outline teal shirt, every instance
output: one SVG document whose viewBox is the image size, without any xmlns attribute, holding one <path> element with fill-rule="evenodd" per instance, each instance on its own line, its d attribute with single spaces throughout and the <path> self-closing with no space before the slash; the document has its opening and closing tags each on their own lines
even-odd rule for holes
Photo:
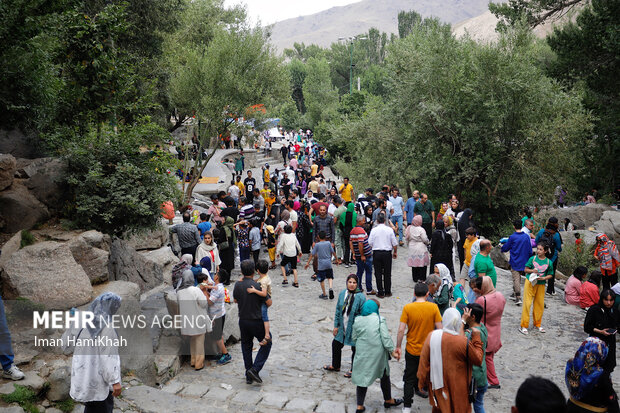
<svg viewBox="0 0 620 413">
<path fill-rule="evenodd" d="M 483 273 L 487 276 L 491 277 L 494 287 L 496 287 L 497 279 L 497 275 L 494 264 L 489 256 L 485 256 L 481 254 L 477 254 L 475 262 L 475 271 L 478 276 Z"/>
<path fill-rule="evenodd" d="M 530 258 L 525 266 L 527 268 L 533 269 L 537 269 L 539 277 L 542 277 L 553 274 L 553 264 L 549 258 L 542 259 L 544 260 L 539 259 L 537 255 L 530 257 Z M 537 281 L 537 285 L 546 285 L 546 280 L 542 281 Z M 529 273 L 525 275 L 529 275 Z"/>
<path fill-rule="evenodd" d="M 461 298 L 460 304 L 464 305 L 468 304 L 468 301 L 466 297 L 464 289 L 462 285 L 458 284 L 459 285 L 455 285 L 453 292 L 453 298 L 456 303 L 457 299 Z M 463 309 L 458 306 L 456 308 L 461 314 L 462 316 L 463 312 Z"/>
<path fill-rule="evenodd" d="M 485 358 L 483 357 L 481 366 L 473 366 L 473 370 L 472 372 L 477 388 L 485 387 L 488 383 L 487 378 L 487 371 Z M 488 337 L 488 332 L 486 327 L 481 323 L 479 328 L 480 332 L 480 339 L 483 344 L 483 354 L 487 353 L 486 352 Z M 469 341 L 471 338 L 471 329 L 465 333 Z"/>
<path fill-rule="evenodd" d="M 416 202 L 413 211 L 415 215 L 422 215 L 422 222 L 426 224 L 428 223 L 432 223 L 432 219 L 431 212 L 434 211 L 434 207 L 431 201 L 427 200 L 424 204 L 420 201 Z"/>
</svg>

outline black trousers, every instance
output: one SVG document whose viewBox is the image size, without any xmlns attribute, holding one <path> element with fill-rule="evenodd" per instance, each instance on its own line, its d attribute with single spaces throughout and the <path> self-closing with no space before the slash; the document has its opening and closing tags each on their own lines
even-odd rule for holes
<svg viewBox="0 0 620 413">
<path fill-rule="evenodd" d="M 375 250 L 373 253 L 373 266 L 374 266 L 378 295 L 391 294 L 391 278 L 392 256 L 391 251 L 381 250 Z"/>
<path fill-rule="evenodd" d="M 559 256 L 552 263 L 553 268 L 552 277 L 547 282 L 547 290 L 546 288 L 547 293 L 554 293 L 555 291 L 554 285 L 555 283 L 556 272 L 558 260 Z"/>
<path fill-rule="evenodd" d="M 105 400 L 99 401 L 93 401 L 85 403 L 84 413 L 113 413 L 114 407 L 114 397 L 111 391 L 108 396 Z"/>
<path fill-rule="evenodd" d="M 380 380 L 380 385 L 383 395 L 384 401 L 390 400 L 392 398 L 391 393 L 391 387 L 390 378 L 385 371 L 383 376 Z M 356 392 L 357 404 L 358 405 L 363 407 L 368 387 L 363 387 L 357 386 Z"/>
<path fill-rule="evenodd" d="M 603 290 L 609 289 L 618 282 L 617 269 L 615 273 L 610 270 L 602 270 L 602 286 Z"/>
<path fill-rule="evenodd" d="M 422 223 L 422 227 L 426 232 L 428 238 L 430 241 L 432 234 L 432 222 L 428 222 L 430 223 Z"/>
<path fill-rule="evenodd" d="M 412 407 L 413 397 L 417 389 L 418 391 L 418 382 L 417 373 L 419 365 L 420 356 L 415 356 L 405 351 L 405 361 L 406 363 L 403 377 L 404 385 L 404 407 Z"/>
<path fill-rule="evenodd" d="M 341 369 L 341 361 L 342 351 L 344 344 L 334 339 L 332 342 L 332 366 L 336 369 Z M 352 346 L 351 369 L 352 371 L 353 362 L 355 355 L 355 346 Z"/>
<path fill-rule="evenodd" d="M 427 267 L 425 266 L 423 267 L 411 267 L 412 273 L 412 278 L 414 283 L 421 281 L 425 281 L 426 277 L 426 273 Z"/>
<path fill-rule="evenodd" d="M 256 265 L 257 264 L 258 264 L 259 257 L 260 253 L 260 249 L 256 250 L 253 250 L 252 253 L 252 257 Z"/>
<path fill-rule="evenodd" d="M 196 260 L 195 259 L 195 255 L 197 247 L 197 245 L 195 245 L 195 246 L 183 248 L 181 248 L 181 255 L 190 254 L 192 255 L 192 261 Z"/>
</svg>

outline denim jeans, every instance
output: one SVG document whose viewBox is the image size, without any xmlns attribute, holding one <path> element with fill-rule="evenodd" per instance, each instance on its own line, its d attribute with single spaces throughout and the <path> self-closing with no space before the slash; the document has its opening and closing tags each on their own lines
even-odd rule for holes
<svg viewBox="0 0 620 413">
<path fill-rule="evenodd" d="M 488 389 L 488 385 L 483 386 L 485 387 L 480 387 L 476 388 L 475 399 L 473 403 L 474 411 L 474 413 L 485 413 L 484 406 L 484 395 Z"/>
<path fill-rule="evenodd" d="M 402 215 L 398 215 L 396 216 L 391 216 L 391 222 L 396 226 L 398 230 L 399 242 L 403 242 L 403 217 Z"/>
<path fill-rule="evenodd" d="M 265 339 L 265 332 L 263 320 L 248 320 L 240 319 L 239 323 L 241 339 L 241 348 L 243 356 L 244 364 L 246 371 L 253 367 L 256 372 L 260 372 L 268 358 L 272 344 L 271 340 L 268 344 L 259 347 L 255 360 L 252 360 L 252 350 L 254 337 L 259 341 Z"/>
<path fill-rule="evenodd" d="M 372 256 L 366 257 L 365 262 L 360 259 L 356 259 L 357 269 L 357 273 L 358 285 L 361 289 L 362 285 L 362 276 L 365 270 L 365 287 L 367 292 L 372 291 L 372 277 L 373 261 Z"/>
<path fill-rule="evenodd" d="M 14 355 L 11 344 L 11 338 L 10 333 L 6 319 L 5 312 L 4 304 L 0 296 L 0 362 L 2 366 L 3 370 L 7 370 L 11 367 L 13 363 Z"/>
</svg>

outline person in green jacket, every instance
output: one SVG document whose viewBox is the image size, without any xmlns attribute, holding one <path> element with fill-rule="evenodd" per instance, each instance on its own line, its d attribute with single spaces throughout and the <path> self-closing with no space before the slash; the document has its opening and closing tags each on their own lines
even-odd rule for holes
<svg viewBox="0 0 620 413">
<path fill-rule="evenodd" d="M 438 264 L 434 267 L 440 273 L 434 272 L 427 277 L 426 282 L 429 288 L 429 297 L 432 297 L 432 301 L 438 306 L 441 316 L 449 308 L 451 291 L 453 287 L 449 270 L 442 264 Z M 442 271 L 444 276 L 439 275 Z"/>
<path fill-rule="evenodd" d="M 355 320 L 353 325 L 352 338 L 356 348 L 356 356 L 353 363 L 352 382 L 356 385 L 357 407 L 356 412 L 365 412 L 364 402 L 367 389 L 377 378 L 381 379 L 380 384 L 384 399 L 384 407 L 387 408 L 403 404 L 403 399 L 393 399 L 391 393 L 390 372 L 388 362 L 390 355 L 398 359 L 398 355 L 394 351 L 394 343 L 389 333 L 385 319 L 379 315 L 379 302 L 373 298 L 364 303 L 361 314 Z"/>
<path fill-rule="evenodd" d="M 472 376 L 474 380 L 476 389 L 475 392 L 475 399 L 473 403 L 474 413 L 485 413 L 484 404 L 484 395 L 488 388 L 487 372 L 485 359 L 483 357 L 481 366 L 473 365 Z M 471 309 L 471 317 L 468 322 L 468 329 L 466 333 L 468 340 L 471 339 L 472 330 L 476 329 L 480 331 L 480 339 L 483 345 L 483 352 L 486 352 L 488 337 L 488 332 L 486 326 L 481 321 L 484 311 L 483 307 L 479 304 L 475 303 L 470 303 L 465 307 Z"/>
<path fill-rule="evenodd" d="M 334 328 L 333 332 L 334 338 L 332 342 L 332 364 L 322 367 L 326 370 L 331 371 L 339 371 L 341 366 L 341 358 L 342 350 L 345 345 L 352 346 L 352 365 L 354 360 L 356 349 L 352 337 L 353 325 L 357 316 L 361 314 L 363 305 L 366 301 L 366 297 L 358 288 L 357 275 L 351 274 L 346 278 L 347 288 L 340 292 L 337 303 L 334 320 Z M 345 377 L 351 377 L 352 372 L 345 373 Z"/>
</svg>

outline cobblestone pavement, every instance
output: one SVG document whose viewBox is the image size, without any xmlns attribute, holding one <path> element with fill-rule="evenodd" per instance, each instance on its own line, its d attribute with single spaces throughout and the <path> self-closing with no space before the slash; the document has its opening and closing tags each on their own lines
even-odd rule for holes
<svg viewBox="0 0 620 413">
<path fill-rule="evenodd" d="M 240 344 L 228 348 L 234 360 L 226 366 L 211 365 L 197 373 L 185 365 L 179 374 L 160 390 L 142 386 L 130 387 L 124 391 L 124 400 L 143 412 L 155 412 L 196 411 L 212 405 L 218 411 L 234 412 L 257 411 L 323 412 L 334 413 L 355 412 L 355 386 L 343 374 L 350 365 L 350 349 L 346 347 L 343 354 L 343 367 L 340 373 L 325 372 L 321 367 L 331 362 L 331 345 L 335 300 L 320 300 L 320 285 L 310 280 L 311 270 L 300 269 L 300 289 L 282 285 L 279 271 L 269 271 L 273 282 L 273 305 L 270 309 L 271 328 L 274 338 L 271 354 L 261 374 L 263 385 L 246 385 Z M 531 332 L 529 336 L 524 336 L 518 332 L 521 309 L 508 299 L 502 322 L 502 348 L 495 357 L 497 373 L 501 383 L 501 389 L 488 391 L 485 397 L 486 410 L 490 412 L 508 412 L 513 403 L 516 391 L 521 382 L 530 375 L 538 375 L 551 379 L 566 393 L 564 382 L 564 366 L 586 335 L 583 331 L 584 311 L 564 303 L 562 291 L 554 297 L 545 297 L 548 305 L 543 317 L 543 325 L 548 333 Z M 406 248 L 399 248 L 399 257 L 393 265 L 393 296 L 381 300 L 381 314 L 387 319 L 390 332 L 395 340 L 402 307 L 413 299 L 413 283 L 406 262 Z M 390 362 L 393 397 L 402 397 L 404 360 Z M 384 411 L 378 381 L 369 388 L 366 404 L 368 412 Z M 509 271 L 498 270 L 498 288 L 507 298 L 510 294 L 512 286 Z M 335 294 L 343 289 L 346 275 L 353 272 L 355 268 L 335 267 Z M 412 411 L 431 412 L 428 400 L 415 397 Z M 617 369 L 613 377 L 617 390 L 620 374 Z M 308 259 L 304 254 L 302 264 Z"/>
</svg>

